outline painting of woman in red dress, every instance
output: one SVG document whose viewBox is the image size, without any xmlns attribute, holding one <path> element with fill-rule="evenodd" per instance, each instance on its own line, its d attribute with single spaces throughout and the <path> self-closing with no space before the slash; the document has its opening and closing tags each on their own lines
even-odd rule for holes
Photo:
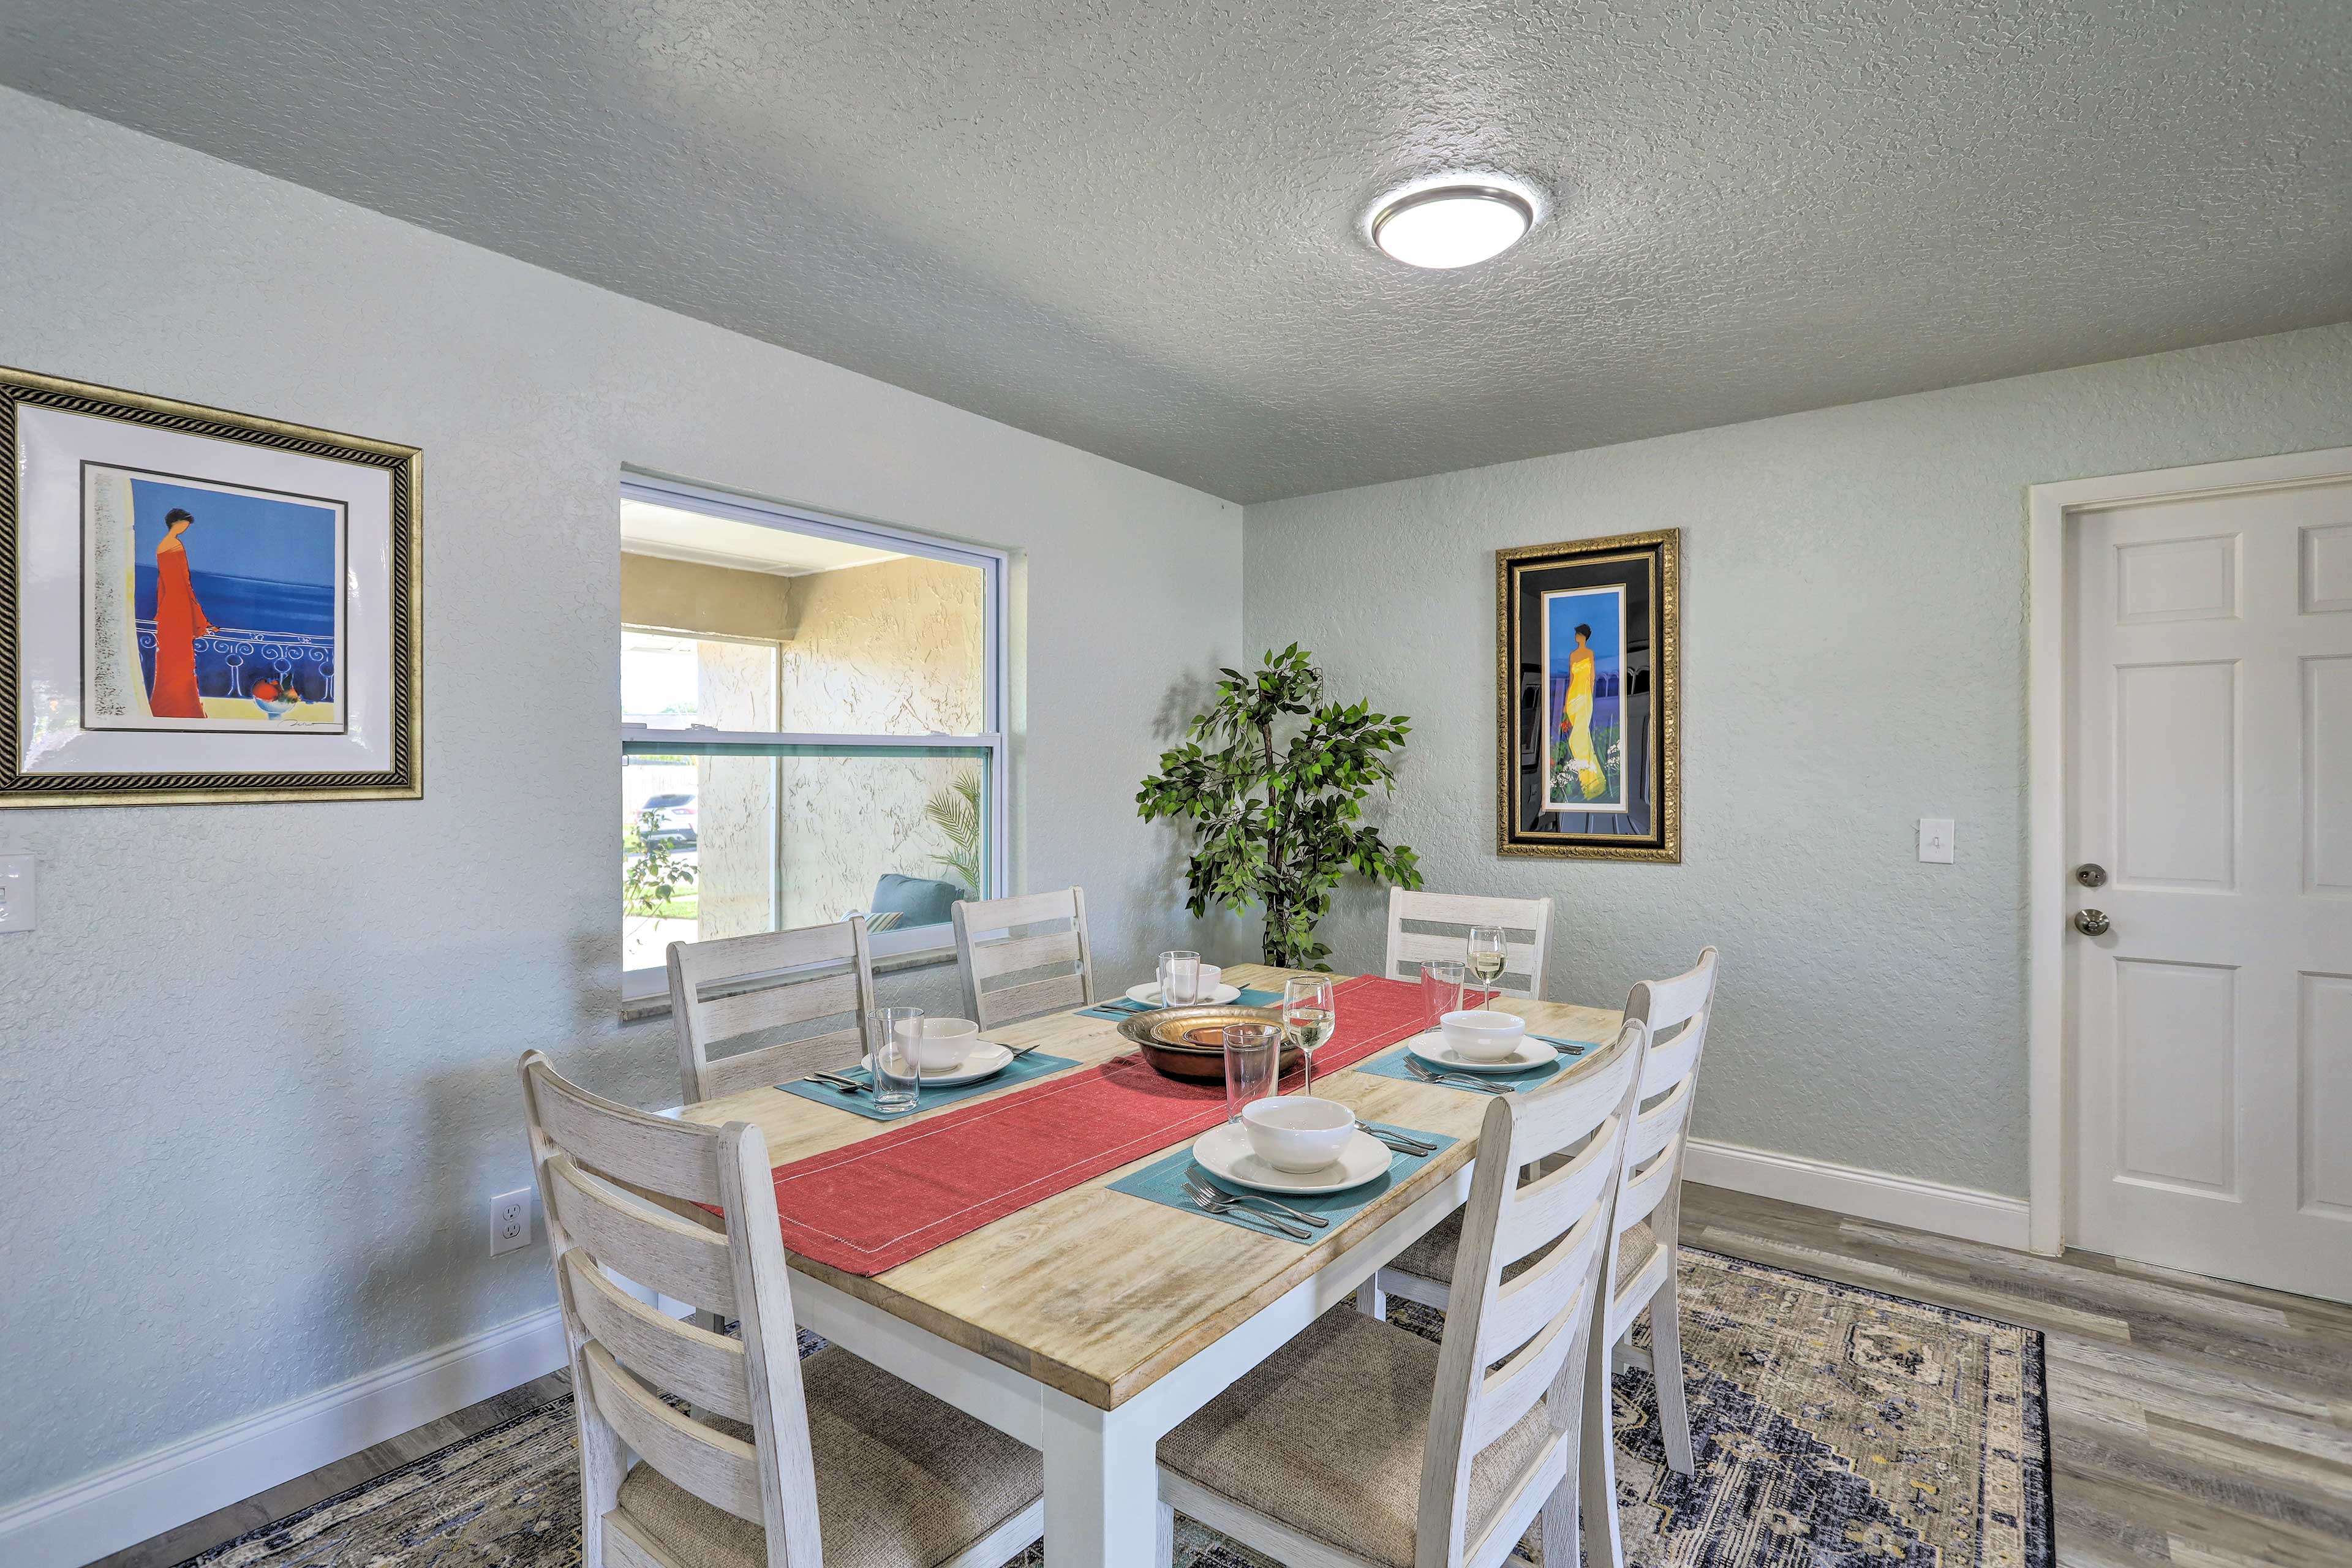
<svg viewBox="0 0 2352 1568">
<path fill-rule="evenodd" d="M 166 515 L 166 537 L 157 545 L 153 668 L 149 701 L 151 714 L 160 717 L 203 719 L 206 716 L 196 681 L 194 644 L 214 630 L 195 595 L 183 537 L 195 521 L 188 510 L 173 509 Z"/>
</svg>

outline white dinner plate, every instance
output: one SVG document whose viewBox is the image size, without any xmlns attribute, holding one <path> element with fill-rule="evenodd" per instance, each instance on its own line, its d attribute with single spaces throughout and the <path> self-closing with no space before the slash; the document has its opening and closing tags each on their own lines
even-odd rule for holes
<svg viewBox="0 0 2352 1568">
<path fill-rule="evenodd" d="M 1211 1174 L 1231 1184 L 1269 1193 L 1312 1195 L 1345 1191 L 1374 1180 L 1389 1172 L 1392 1155 L 1388 1147 L 1359 1129 L 1343 1147 L 1339 1161 L 1319 1171 L 1299 1173 L 1281 1171 L 1263 1161 L 1252 1151 L 1244 1127 L 1228 1122 L 1201 1136 L 1191 1148 L 1193 1159 Z"/>
<path fill-rule="evenodd" d="M 1510 1073 L 1543 1067 L 1554 1061 L 1559 1054 L 1554 1047 L 1531 1036 L 1522 1037 L 1512 1055 L 1498 1061 L 1475 1061 L 1457 1053 L 1444 1037 L 1442 1031 L 1433 1030 L 1413 1037 L 1406 1043 L 1412 1054 L 1444 1070 L 1476 1073 Z"/>
<path fill-rule="evenodd" d="M 1130 1000 L 1153 1007 L 1160 1006 L 1160 987 L 1156 981 L 1140 984 L 1129 989 L 1125 994 Z M 1197 1005 L 1221 1005 L 1235 1002 L 1241 994 L 1239 987 L 1221 983 Z"/>
<path fill-rule="evenodd" d="M 945 1087 L 972 1082 L 991 1077 L 1003 1070 L 1013 1060 L 1012 1049 L 1002 1045 L 982 1041 L 966 1056 L 962 1064 L 953 1071 L 939 1072 L 927 1068 L 921 1070 L 920 1084 L 929 1087 Z M 870 1056 L 862 1064 L 871 1070 Z"/>
</svg>

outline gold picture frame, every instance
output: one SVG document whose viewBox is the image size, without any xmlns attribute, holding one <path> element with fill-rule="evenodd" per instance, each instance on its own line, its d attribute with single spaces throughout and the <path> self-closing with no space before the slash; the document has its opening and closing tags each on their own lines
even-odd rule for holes
<svg viewBox="0 0 2352 1568">
<path fill-rule="evenodd" d="M 412 447 L 0 366 L 0 808 L 416 798 L 422 796 L 420 451 Z M 155 517 L 168 500 L 196 498 Z M 238 569 L 259 560 L 260 577 Z"/>
<path fill-rule="evenodd" d="M 1496 551 L 1496 854 L 1506 857 L 1676 862 L 1681 861 L 1679 620 L 1679 528 Z"/>
</svg>

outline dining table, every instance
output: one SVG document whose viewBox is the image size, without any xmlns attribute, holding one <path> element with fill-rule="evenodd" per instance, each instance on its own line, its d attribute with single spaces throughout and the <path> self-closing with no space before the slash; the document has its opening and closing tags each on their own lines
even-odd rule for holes
<svg viewBox="0 0 2352 1568">
<path fill-rule="evenodd" d="M 1314 1076 L 1312 1093 L 1351 1105 L 1362 1120 L 1453 1138 L 1365 1207 L 1305 1243 L 1113 1190 L 1114 1184 L 1190 1142 L 1188 1137 L 1085 1180 L 869 1276 L 791 1252 L 794 1314 L 803 1327 L 1042 1452 L 1047 1560 L 1121 1568 L 1164 1563 L 1157 1526 L 1157 1441 L 1326 1311 L 1341 1306 L 1387 1262 L 1465 1201 L 1487 1094 L 1361 1070 L 1393 1051 L 1386 1047 L 1360 1065 Z M 984 1095 L 882 1122 L 772 1087 L 682 1106 L 676 1114 L 698 1123 L 757 1125 L 779 1169 L 985 1101 Z M 1136 1051 L 1114 1019 L 1066 1010 L 987 1030 L 992 1041 L 1071 1059 L 1073 1074 Z M 1490 1005 L 1521 1016 L 1533 1034 L 1606 1045 L 1622 1024 L 1618 1010 L 1499 996 Z M 1223 969 L 1227 984 L 1279 992 L 1292 971 L 1250 963 Z M 1592 1048 L 1568 1064 L 1571 1073 L 1604 1054 Z"/>
</svg>

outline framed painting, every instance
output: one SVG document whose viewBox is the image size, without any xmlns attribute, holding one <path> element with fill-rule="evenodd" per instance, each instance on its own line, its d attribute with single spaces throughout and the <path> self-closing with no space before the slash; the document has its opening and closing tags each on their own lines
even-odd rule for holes
<svg viewBox="0 0 2352 1568">
<path fill-rule="evenodd" d="M 1498 854 L 1508 856 L 1680 861 L 1678 612 L 1678 529 L 1496 552 Z"/>
<path fill-rule="evenodd" d="M 419 797 L 420 794 L 418 452 L 414 448 L 0 367 L 0 440 L 15 458 L 0 477 L 0 807 Z"/>
</svg>

